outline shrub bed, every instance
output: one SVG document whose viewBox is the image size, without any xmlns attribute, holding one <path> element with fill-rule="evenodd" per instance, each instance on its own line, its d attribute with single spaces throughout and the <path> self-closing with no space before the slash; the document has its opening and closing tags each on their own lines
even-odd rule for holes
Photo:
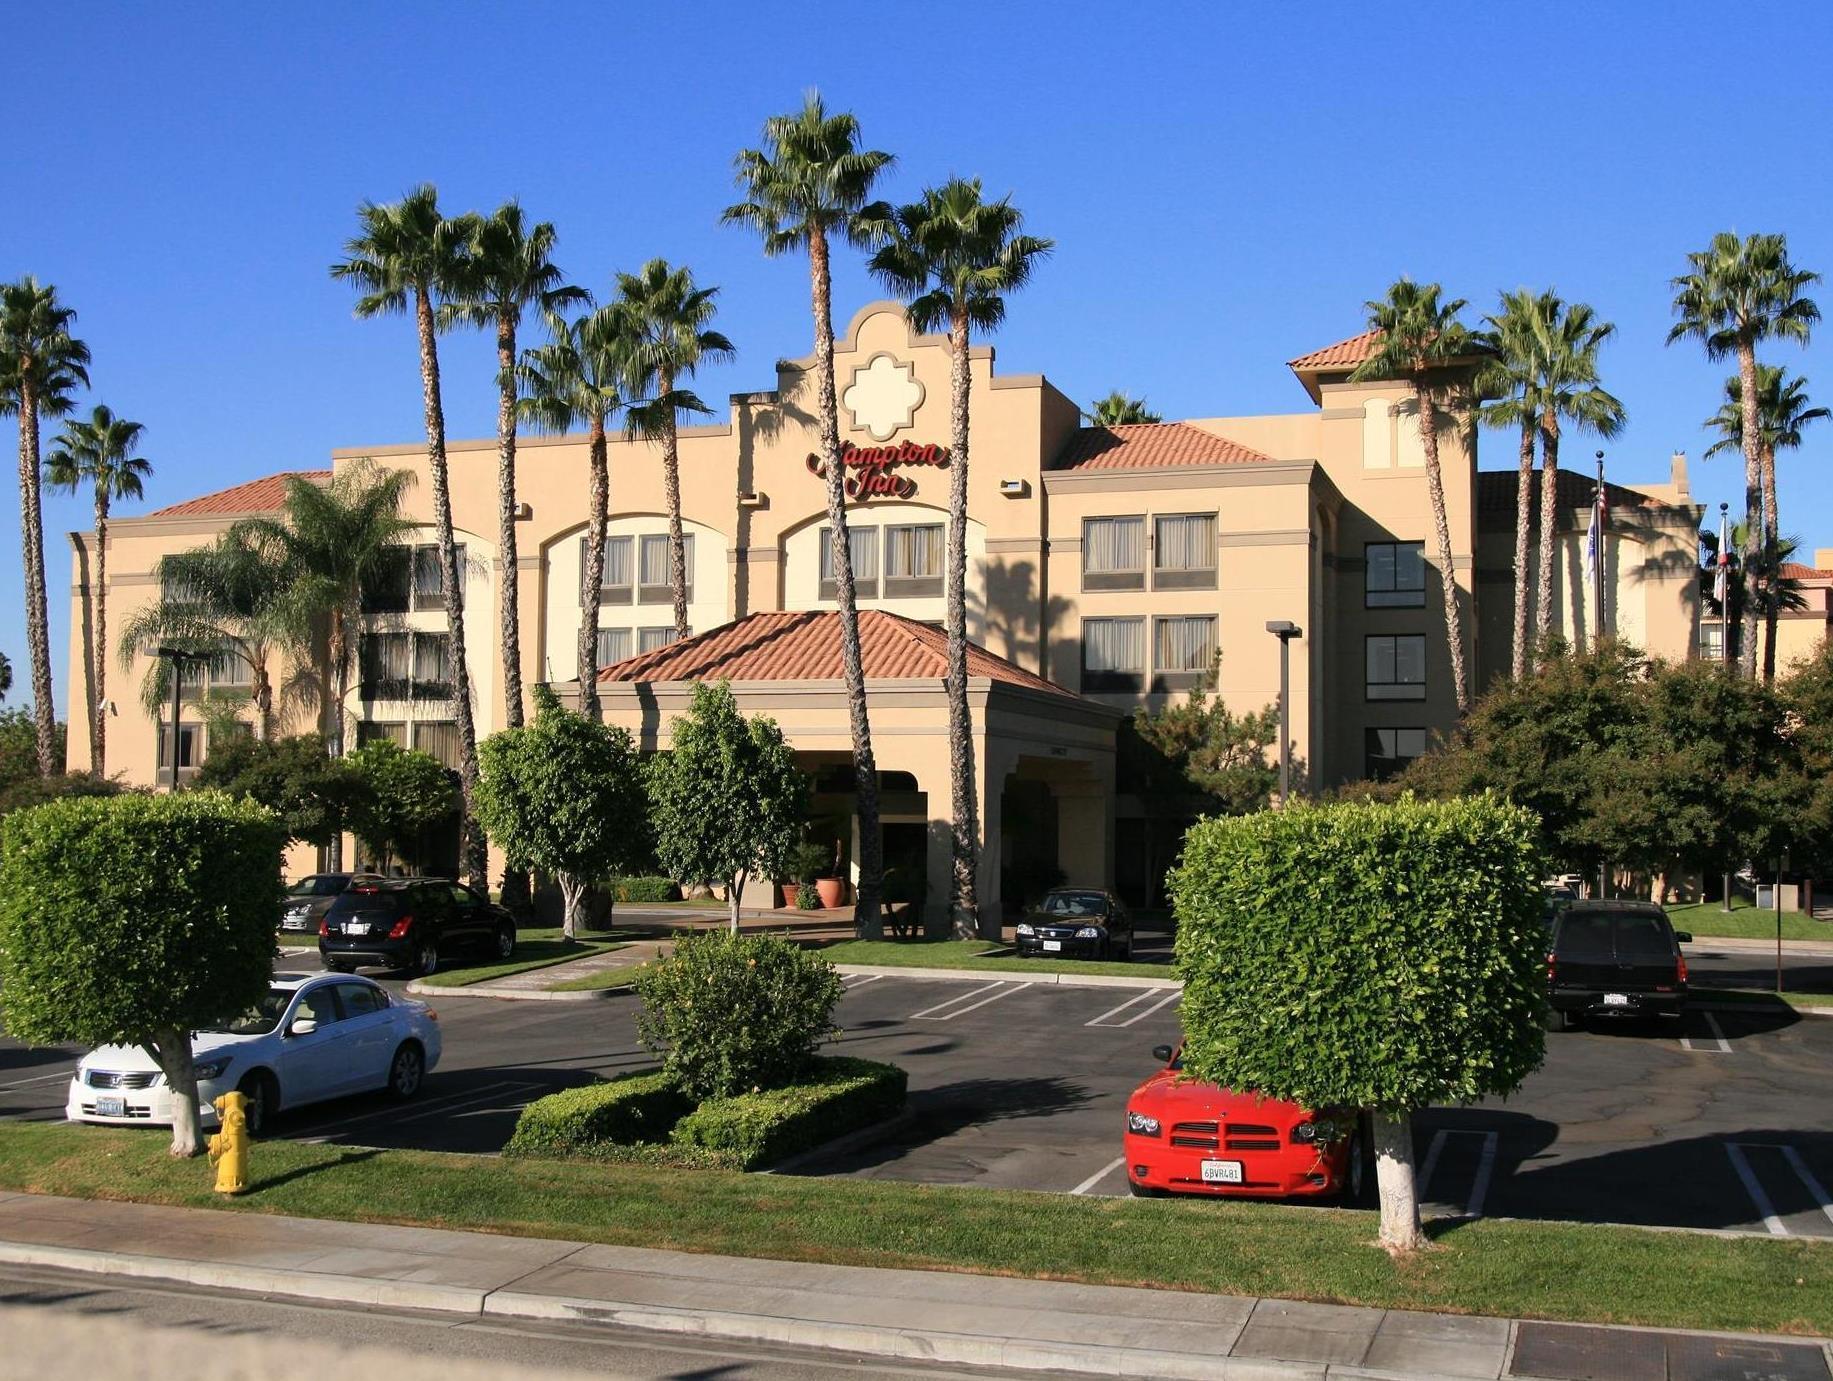
<svg viewBox="0 0 1833 1381">
<path fill-rule="evenodd" d="M 673 879 L 659 876 L 633 876 L 616 879 L 614 894 L 616 901 L 626 903 L 658 903 L 671 902 L 680 899 L 680 892 Z"/>
<path fill-rule="evenodd" d="M 756 1169 L 893 1116 L 903 1105 L 908 1077 L 900 1067 L 856 1059 L 830 1058 L 816 1061 L 803 1081 L 776 1089 L 707 1100 L 697 1106 L 661 1070 L 549 1095 L 525 1107 L 504 1154 L 516 1157 L 555 1159 L 582 1158 L 697 1168 Z"/>
</svg>

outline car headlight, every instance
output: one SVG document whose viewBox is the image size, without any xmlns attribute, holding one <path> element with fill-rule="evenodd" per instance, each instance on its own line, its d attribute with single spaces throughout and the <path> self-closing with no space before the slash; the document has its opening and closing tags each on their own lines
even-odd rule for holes
<svg viewBox="0 0 1833 1381">
<path fill-rule="evenodd" d="M 1304 1144 L 1314 1143 L 1318 1140 L 1319 1132 L 1318 1126 L 1312 1122 L 1302 1122 L 1293 1127 L 1290 1134 L 1290 1139 L 1293 1143 Z"/>
<path fill-rule="evenodd" d="M 1161 1125 L 1158 1119 L 1130 1110 L 1127 1114 L 1127 1131 L 1132 1134 L 1156 1138 L 1161 1132 Z"/>
<path fill-rule="evenodd" d="M 1095 926 L 1082 926 L 1075 933 L 1077 939 L 1099 939 L 1102 933 L 1100 928 Z"/>
<path fill-rule="evenodd" d="M 194 1074 L 199 1081 L 207 1081 L 220 1078 L 231 1064 L 231 1057 L 220 1057 L 215 1059 L 194 1064 Z"/>
<path fill-rule="evenodd" d="M 1021 922 L 1016 928 L 1016 934 L 1022 936 L 1030 936 L 1035 934 L 1035 929 L 1031 924 Z"/>
</svg>

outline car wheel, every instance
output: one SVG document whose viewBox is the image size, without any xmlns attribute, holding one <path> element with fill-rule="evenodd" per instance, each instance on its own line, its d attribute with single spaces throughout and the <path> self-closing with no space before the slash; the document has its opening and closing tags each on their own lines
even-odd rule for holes
<svg viewBox="0 0 1833 1381">
<path fill-rule="evenodd" d="M 508 960 L 512 958 L 516 947 L 516 933 L 513 927 L 505 925 L 499 927 L 495 934 L 495 954 L 499 960 Z"/>
<path fill-rule="evenodd" d="M 1130 1196 L 1140 1198 L 1163 1198 L 1166 1192 L 1157 1188 L 1141 1184 L 1129 1176 L 1127 1181 Z"/>
<path fill-rule="evenodd" d="M 354 971 L 354 966 L 347 963 L 327 960 L 324 964 L 326 971 L 339 974 L 347 974 Z"/>
<path fill-rule="evenodd" d="M 1369 1207 L 1373 1201 L 1376 1175 L 1371 1140 L 1365 1127 L 1360 1120 L 1352 1133 L 1346 1159 L 1344 1180 L 1341 1189 L 1341 1201 L 1344 1207 Z"/>
<path fill-rule="evenodd" d="M 421 1049 L 415 1042 L 406 1042 L 397 1049 L 390 1066 L 387 1090 L 392 1097 L 403 1100 L 412 1098 L 419 1092 L 425 1074 L 425 1058 Z"/>
<path fill-rule="evenodd" d="M 251 1138 L 262 1136 L 271 1113 L 277 1110 L 278 1102 L 277 1092 L 271 1076 L 262 1071 L 252 1071 L 239 1082 L 238 1091 L 244 1095 L 247 1132 Z"/>
<path fill-rule="evenodd" d="M 437 971 L 439 959 L 437 942 L 430 938 L 422 942 L 417 952 L 415 971 L 418 977 L 430 976 Z"/>
</svg>

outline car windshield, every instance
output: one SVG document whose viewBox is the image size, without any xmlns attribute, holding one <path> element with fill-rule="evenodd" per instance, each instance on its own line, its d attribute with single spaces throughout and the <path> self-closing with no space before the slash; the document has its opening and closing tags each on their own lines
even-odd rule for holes
<svg viewBox="0 0 1833 1381">
<path fill-rule="evenodd" d="M 1050 916 L 1073 917 L 1095 916 L 1104 914 L 1106 910 L 1105 899 L 1100 893 L 1074 892 L 1053 892 L 1046 895 L 1041 907 L 1042 913 Z"/>
<path fill-rule="evenodd" d="M 319 897 L 336 895 L 342 892 L 346 885 L 346 879 L 335 875 L 314 875 L 300 879 L 289 888 L 287 895 L 291 897 Z"/>
<path fill-rule="evenodd" d="M 1621 915 L 1616 918 L 1616 957 L 1621 962 L 1649 962 L 1672 961 L 1674 953 L 1668 925 L 1663 918 L 1652 915 Z"/>
<path fill-rule="evenodd" d="M 1615 917 L 1609 913 L 1566 911 L 1557 937 L 1556 950 L 1561 958 L 1577 961 L 1608 962 L 1614 958 L 1612 933 Z"/>
<path fill-rule="evenodd" d="M 254 1035 L 267 1034 L 275 1030 L 294 995 L 294 989 L 271 987 L 258 1005 L 240 1016 L 220 1025 L 202 1028 L 206 1031 L 239 1035 Z"/>
</svg>

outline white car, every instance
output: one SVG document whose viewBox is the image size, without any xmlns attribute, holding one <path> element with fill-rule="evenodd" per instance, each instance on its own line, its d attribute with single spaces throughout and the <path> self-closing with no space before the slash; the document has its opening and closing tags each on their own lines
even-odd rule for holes
<svg viewBox="0 0 1833 1381">
<path fill-rule="evenodd" d="M 385 1089 L 400 1099 L 414 1096 L 441 1055 L 441 1035 L 435 1012 L 424 1003 L 394 996 L 373 981 L 356 976 L 276 974 L 260 1006 L 220 1029 L 194 1033 L 193 1051 L 202 1119 L 206 1126 L 217 1122 L 212 1100 L 238 1088 L 247 1096 L 249 1130 L 257 1134 L 273 1112 L 344 1095 Z M 153 1056 L 143 1048 L 109 1044 L 84 1055 L 71 1082 L 66 1107 L 67 1120 L 118 1125 L 171 1125 L 171 1094 Z"/>
</svg>

